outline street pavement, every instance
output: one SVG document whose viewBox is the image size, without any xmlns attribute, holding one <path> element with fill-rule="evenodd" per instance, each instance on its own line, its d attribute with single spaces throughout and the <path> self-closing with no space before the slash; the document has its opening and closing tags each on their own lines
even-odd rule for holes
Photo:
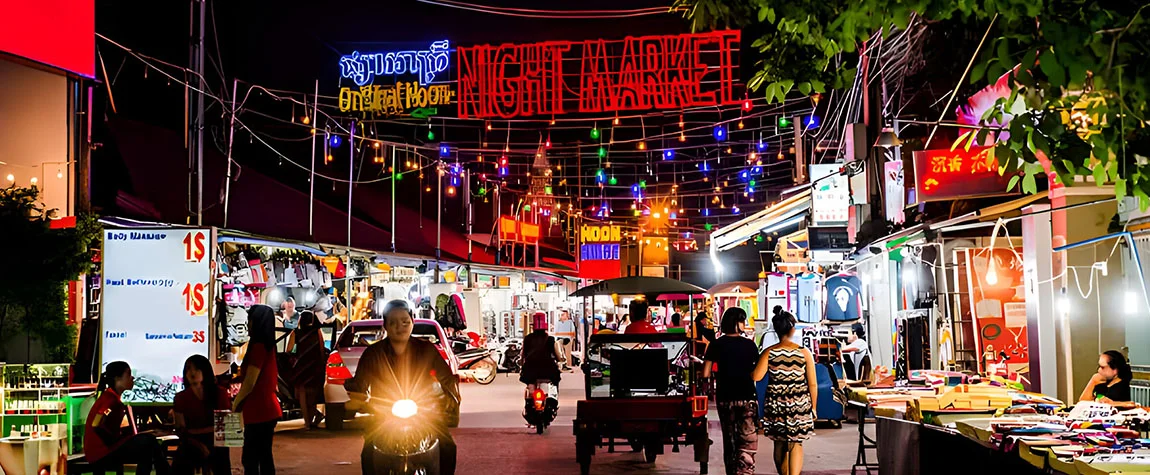
<svg viewBox="0 0 1150 475">
<path fill-rule="evenodd" d="M 486 386 L 469 383 L 462 385 L 461 425 L 453 433 L 459 448 L 457 474 L 579 474 L 579 467 L 575 460 L 575 440 L 572 430 L 576 401 L 584 396 L 582 375 L 566 372 L 560 388 L 560 411 L 556 422 L 541 436 L 525 425 L 521 415 L 523 388 L 515 374 L 499 375 L 494 383 Z M 318 430 L 306 431 L 298 420 L 280 423 L 274 442 L 277 473 L 337 475 L 360 473 L 359 454 L 362 447 L 361 430 L 365 419 L 350 422 L 343 431 Z M 628 447 L 617 447 L 616 453 L 607 453 L 606 448 L 597 451 L 593 459 L 592 474 L 678 474 L 699 473 L 690 447 L 682 447 L 680 453 L 672 453 L 670 447 L 652 464 L 644 463 L 642 453 L 631 453 Z M 857 445 L 857 426 L 847 424 L 841 429 L 821 429 L 806 445 L 806 466 L 803 473 L 813 475 L 844 475 L 850 473 Z M 713 408 L 709 417 L 712 445 L 709 462 L 710 474 L 723 474 L 721 433 Z M 764 438 L 759 441 L 757 474 L 776 474 L 771 460 L 772 442 Z M 232 459 L 235 473 L 240 473 L 240 450 L 233 449 Z"/>
</svg>

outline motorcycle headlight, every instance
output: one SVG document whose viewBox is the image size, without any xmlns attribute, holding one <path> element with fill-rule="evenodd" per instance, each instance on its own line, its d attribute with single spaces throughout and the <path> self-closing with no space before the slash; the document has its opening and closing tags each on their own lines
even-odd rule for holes
<svg viewBox="0 0 1150 475">
<path fill-rule="evenodd" d="M 418 407 L 416 403 L 409 399 L 402 399 L 404 400 L 399 400 L 394 403 L 391 411 L 394 416 L 405 419 L 412 417 L 418 412 Z"/>
</svg>

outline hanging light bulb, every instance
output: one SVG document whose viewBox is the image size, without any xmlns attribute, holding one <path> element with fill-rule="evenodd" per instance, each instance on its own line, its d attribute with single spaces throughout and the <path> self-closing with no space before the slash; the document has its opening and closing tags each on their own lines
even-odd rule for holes
<svg viewBox="0 0 1150 475">
<path fill-rule="evenodd" d="M 684 121 L 682 113 L 680 116 L 679 123 L 679 127 L 682 128 L 684 127 Z"/>
<path fill-rule="evenodd" d="M 640 150 L 646 150 L 647 147 L 645 141 L 641 141 L 640 143 L 639 141 L 638 148 Z"/>
<path fill-rule="evenodd" d="M 488 131 L 492 130 L 492 126 L 490 122 L 487 122 L 486 125 L 486 130 L 488 130 Z"/>
<path fill-rule="evenodd" d="M 989 260 L 987 273 L 985 277 L 986 283 L 989 285 L 997 285 L 998 281 L 998 277 L 995 269 L 993 252 Z"/>
<path fill-rule="evenodd" d="M 745 126 L 743 120 L 740 119 L 740 120 L 737 125 L 738 129 L 742 130 Z"/>
<path fill-rule="evenodd" d="M 552 145 L 551 144 L 550 136 L 549 135 L 545 143 L 545 148 L 551 148 Z"/>
<path fill-rule="evenodd" d="M 58 170 L 57 174 L 56 175 L 58 179 L 62 179 L 63 178 L 63 174 L 61 170 Z"/>
<path fill-rule="evenodd" d="M 455 186 L 448 186 L 446 189 L 446 194 L 449 196 L 455 196 L 456 192 L 456 190 Z"/>
<path fill-rule="evenodd" d="M 752 107 L 752 101 L 749 99 L 745 99 L 742 106 L 744 111 L 750 111 Z"/>
<path fill-rule="evenodd" d="M 665 150 L 663 154 L 663 158 L 664 160 L 668 160 L 673 159 L 674 155 L 674 150 Z"/>
<path fill-rule="evenodd" d="M 306 125 L 310 124 L 310 117 L 306 115 L 303 115 L 301 119 L 302 124 Z"/>
<path fill-rule="evenodd" d="M 8 174 L 6 177 L 7 181 L 12 182 L 16 181 L 15 180 L 15 176 L 12 174 Z"/>
<path fill-rule="evenodd" d="M 601 147 L 598 148 L 598 154 L 599 158 L 605 158 L 607 154 L 607 152 L 605 148 L 601 146 Z"/>
<path fill-rule="evenodd" d="M 598 128 L 594 127 L 595 128 L 591 129 L 590 134 L 591 139 L 596 140 L 600 139 L 600 132 Z"/>
<path fill-rule="evenodd" d="M 679 137 L 679 141 L 681 142 L 685 142 L 686 141 L 686 137 L 684 133 L 681 133 Z"/>
<path fill-rule="evenodd" d="M 620 121 L 619 122 L 619 118 L 617 114 L 613 121 L 613 125 L 619 125 Z"/>
<path fill-rule="evenodd" d="M 32 185 L 36 185 L 38 182 L 38 178 L 34 176 L 30 178 L 30 182 Z"/>
</svg>

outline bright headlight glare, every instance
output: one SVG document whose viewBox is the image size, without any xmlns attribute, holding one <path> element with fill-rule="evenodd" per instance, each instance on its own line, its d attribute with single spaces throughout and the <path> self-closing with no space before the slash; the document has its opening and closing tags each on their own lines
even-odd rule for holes
<svg viewBox="0 0 1150 475">
<path fill-rule="evenodd" d="M 404 400 L 399 400 L 394 403 L 392 409 L 392 414 L 397 417 L 406 419 L 415 415 L 418 409 L 416 403 L 409 399 L 402 399 Z"/>
</svg>

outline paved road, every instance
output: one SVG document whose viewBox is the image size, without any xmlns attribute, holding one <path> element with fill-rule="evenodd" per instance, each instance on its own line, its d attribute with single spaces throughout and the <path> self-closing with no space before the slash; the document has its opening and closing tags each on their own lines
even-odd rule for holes
<svg viewBox="0 0 1150 475">
<path fill-rule="evenodd" d="M 521 415 L 523 388 L 517 381 L 517 375 L 500 375 L 495 383 L 484 387 L 471 383 L 463 385 L 460 428 L 453 430 L 459 449 L 459 474 L 523 474 L 527 473 L 578 474 L 578 466 L 574 458 L 574 439 L 572 428 L 576 401 L 584 396 L 581 376 L 566 374 L 560 393 L 560 413 L 555 424 L 541 436 L 524 425 Z M 363 421 L 359 420 L 348 425 L 346 430 L 335 432 L 326 430 L 304 431 L 296 421 L 281 424 L 275 440 L 275 451 L 278 473 L 337 475 L 360 473 L 359 454 L 362 444 L 360 433 Z M 857 426 L 847 425 L 842 430 L 821 430 L 813 441 L 807 443 L 807 475 L 846 475 L 855 456 Z M 601 451 L 594 456 L 592 473 L 678 474 L 699 473 L 689 448 L 673 454 L 669 449 L 652 464 L 645 463 L 640 455 L 624 450 L 611 454 Z M 710 453 L 710 473 L 723 474 L 720 431 L 716 422 L 711 423 L 711 439 L 716 442 Z M 775 474 L 771 461 L 771 442 L 763 438 L 760 442 L 757 473 Z M 239 452 L 232 453 L 234 466 L 239 467 Z"/>
</svg>

